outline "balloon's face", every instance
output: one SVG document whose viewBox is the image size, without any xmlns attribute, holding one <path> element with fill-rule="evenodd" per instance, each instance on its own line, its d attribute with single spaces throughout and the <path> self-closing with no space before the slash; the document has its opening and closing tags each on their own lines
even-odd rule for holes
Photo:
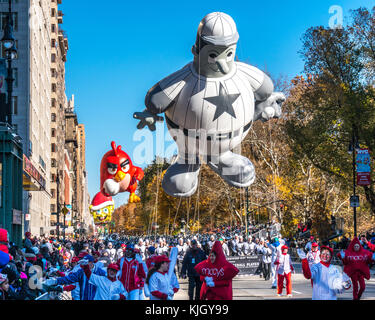
<svg viewBox="0 0 375 320">
<path fill-rule="evenodd" d="M 114 210 L 114 206 L 112 205 L 110 205 L 101 209 L 95 210 L 92 209 L 92 206 L 90 206 L 90 212 L 92 215 L 94 219 L 95 224 L 101 224 L 110 222 L 112 218 L 112 214 Z"/>
<path fill-rule="evenodd" d="M 209 77 L 215 78 L 224 76 L 233 70 L 234 64 L 234 59 L 236 52 L 236 44 L 228 47 L 217 46 L 211 45 L 204 45 L 201 49 L 198 55 L 198 73 L 204 76 Z"/>
</svg>

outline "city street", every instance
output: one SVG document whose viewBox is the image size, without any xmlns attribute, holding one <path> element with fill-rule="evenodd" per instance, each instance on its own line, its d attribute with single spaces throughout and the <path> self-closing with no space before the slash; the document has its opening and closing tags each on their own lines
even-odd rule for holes
<svg viewBox="0 0 375 320">
<path fill-rule="evenodd" d="M 271 289 L 271 285 L 270 281 L 265 281 L 258 276 L 250 276 L 236 277 L 233 282 L 233 300 L 278 300 L 282 299 L 295 300 L 311 300 L 312 292 L 310 281 L 305 279 L 302 274 L 298 272 L 292 276 L 293 289 L 292 290 L 293 297 L 289 298 L 286 297 L 285 288 L 282 296 L 278 297 L 275 289 Z M 374 270 L 371 270 L 371 279 L 366 282 L 366 289 L 361 300 L 375 300 L 375 274 Z M 188 300 L 188 284 L 187 280 L 179 279 L 180 285 L 180 290 L 175 296 L 175 300 Z M 343 294 L 339 295 L 339 300 L 352 300 L 352 289 L 350 289 Z"/>
</svg>

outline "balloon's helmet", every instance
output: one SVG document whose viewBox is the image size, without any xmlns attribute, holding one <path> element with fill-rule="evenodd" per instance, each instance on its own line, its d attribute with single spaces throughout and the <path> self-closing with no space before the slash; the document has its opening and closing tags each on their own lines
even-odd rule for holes
<svg viewBox="0 0 375 320">
<path fill-rule="evenodd" d="M 194 66 L 197 72 L 203 76 L 216 78 L 221 77 L 231 72 L 233 69 L 237 43 L 239 38 L 235 22 L 229 15 L 221 12 L 215 12 L 209 14 L 203 18 L 199 25 L 197 35 L 196 42 L 192 50 L 195 57 L 194 60 Z"/>
</svg>

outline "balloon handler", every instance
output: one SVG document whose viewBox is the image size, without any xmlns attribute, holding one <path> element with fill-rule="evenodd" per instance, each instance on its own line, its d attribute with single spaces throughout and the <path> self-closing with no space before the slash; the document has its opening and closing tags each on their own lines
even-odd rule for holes
<svg viewBox="0 0 375 320">
<path fill-rule="evenodd" d="M 333 249 L 326 246 L 321 246 L 320 253 L 320 263 L 314 264 L 310 267 L 305 253 L 302 249 L 297 249 L 297 253 L 302 261 L 302 267 L 303 273 L 306 279 L 313 279 L 313 287 L 312 300 L 337 300 L 337 294 L 341 293 L 345 290 L 348 290 L 351 286 L 351 282 L 349 277 L 344 271 L 342 274 L 336 266 L 331 265 L 331 261 L 333 254 Z"/>
</svg>

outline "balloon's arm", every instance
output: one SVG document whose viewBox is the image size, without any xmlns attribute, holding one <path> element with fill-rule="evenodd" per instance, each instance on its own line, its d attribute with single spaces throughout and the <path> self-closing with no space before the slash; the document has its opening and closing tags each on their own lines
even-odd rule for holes
<svg viewBox="0 0 375 320">
<path fill-rule="evenodd" d="M 152 113 L 157 114 L 164 113 L 173 103 L 174 101 L 164 92 L 159 83 L 153 87 L 149 90 L 145 98 L 145 105 L 148 111 Z"/>
<path fill-rule="evenodd" d="M 280 118 L 282 112 L 281 108 L 283 103 L 286 99 L 286 98 L 284 94 L 280 92 L 275 92 L 271 94 L 271 95 L 267 100 L 263 101 L 256 101 L 255 104 L 255 108 L 253 121 L 255 121 L 260 120 L 264 122 L 269 120 L 273 118 Z"/>
<path fill-rule="evenodd" d="M 263 80 L 260 86 L 254 92 L 254 96 L 256 101 L 261 102 L 266 100 L 270 97 L 274 90 L 274 86 L 272 81 L 269 76 L 262 72 L 263 74 Z"/>
<path fill-rule="evenodd" d="M 148 128 L 152 131 L 154 131 L 156 130 L 156 126 L 155 125 L 157 121 L 162 121 L 165 119 L 162 117 L 157 115 L 147 111 L 147 110 L 142 111 L 144 112 L 135 112 L 133 115 L 134 118 L 140 121 L 137 126 L 138 129 L 143 129 L 147 124 Z"/>
</svg>

